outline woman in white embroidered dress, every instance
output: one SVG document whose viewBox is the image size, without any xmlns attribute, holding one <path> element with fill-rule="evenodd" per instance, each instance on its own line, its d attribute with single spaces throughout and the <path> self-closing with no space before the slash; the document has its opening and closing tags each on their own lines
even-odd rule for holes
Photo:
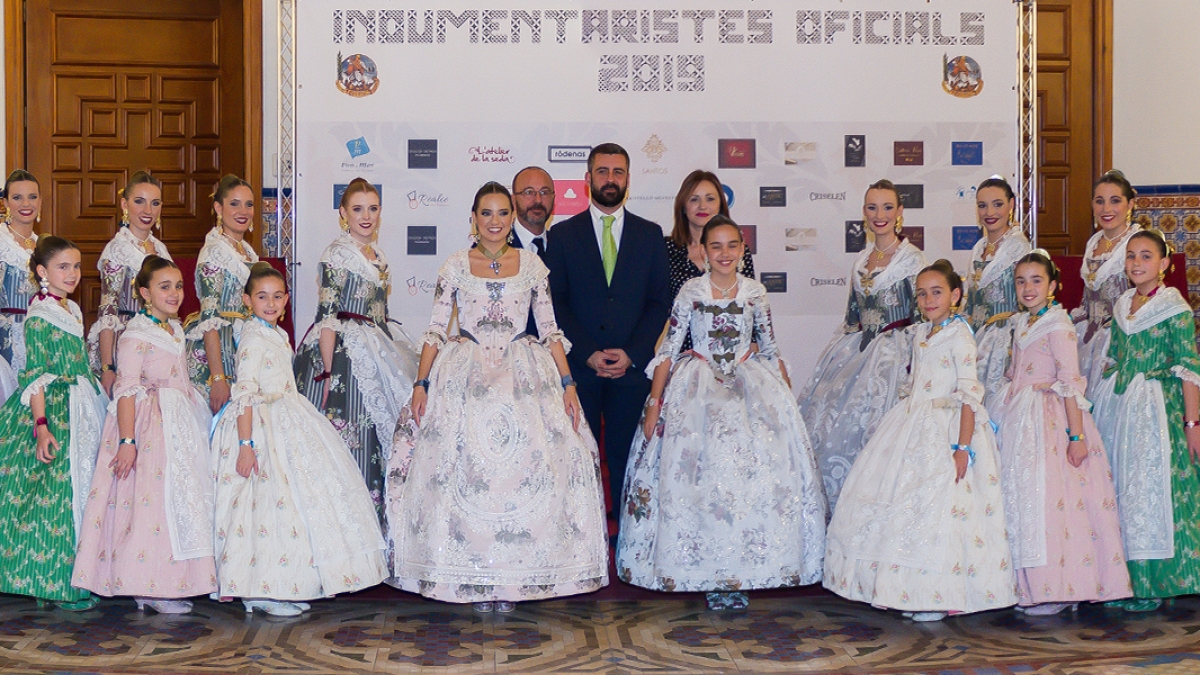
<svg viewBox="0 0 1200 675">
<path fill-rule="evenodd" d="M 250 271 L 243 300 L 254 316 L 238 324 L 236 378 L 230 403 L 215 426 L 212 442 L 216 477 L 215 552 L 221 597 L 241 597 L 248 613 L 258 608 L 272 615 L 294 616 L 309 608 L 305 601 L 360 590 L 378 584 L 387 576 L 383 540 L 373 504 L 349 450 L 325 417 L 296 389 L 292 366 L 292 351 L 286 334 L 276 325 L 289 300 L 282 275 L 267 263 L 256 263 Z"/>
<path fill-rule="evenodd" d="M 25 368 L 26 354 L 23 326 L 29 303 L 37 290 L 29 271 L 29 258 L 39 238 L 33 228 L 40 219 L 40 189 L 36 178 L 26 170 L 16 169 L 6 178 L 3 197 L 7 213 L 4 223 L 4 232 L 0 234 L 0 402 L 6 400 L 17 387 L 17 374 Z"/>
<path fill-rule="evenodd" d="M 888 409 L 896 403 L 898 391 L 906 379 L 912 350 L 912 322 L 919 314 L 914 298 L 915 276 L 925 264 L 924 254 L 902 236 L 903 210 L 898 191 L 892 182 L 880 179 L 866 191 L 862 214 L 875 242 L 860 253 L 851 270 L 848 304 L 843 326 L 821 354 L 812 378 L 798 399 L 823 479 L 830 509 L 835 506 L 850 467 Z"/>
<path fill-rule="evenodd" d="M 253 230 L 254 202 L 252 187 L 245 181 L 230 173 L 222 178 L 212 196 L 216 225 L 208 234 L 197 260 L 195 275 L 196 292 L 201 306 L 200 314 L 189 316 L 185 324 L 188 339 L 189 373 L 193 383 L 208 395 L 211 410 L 215 415 L 229 399 L 235 372 L 234 322 L 249 317 L 242 302 L 244 285 L 249 277 L 249 268 L 260 259 L 244 236 Z"/>
<path fill-rule="evenodd" d="M 514 215 L 509 190 L 492 181 L 477 191 L 471 214 L 478 246 L 452 254 L 440 271 L 411 405 L 414 425 L 401 423 L 388 472 L 388 524 L 395 551 L 393 586 L 446 602 L 474 602 L 477 611 L 512 611 L 514 602 L 590 592 L 607 585 L 608 546 L 596 442 L 584 421 L 565 355 L 569 345 L 555 323 L 548 285 L 548 271 L 534 252 L 508 247 Z M 531 305 L 541 339 L 524 334 Z M 459 335 L 449 337 L 449 323 L 456 307 Z"/>
<path fill-rule="evenodd" d="M 828 530 L 824 585 L 841 596 L 880 607 L 900 609 L 915 621 L 939 621 L 949 613 L 969 613 L 1010 606 L 1017 601 L 1005 530 L 1004 501 L 999 483 L 1000 469 L 995 438 L 982 402 L 984 392 L 975 372 L 976 345 L 966 320 L 952 312 L 961 299 L 961 281 L 949 262 L 941 259 L 917 275 L 917 300 L 928 321 L 915 328 L 910 394 L 889 411 L 854 464 Z"/>
<path fill-rule="evenodd" d="M 977 216 L 984 235 L 973 247 L 970 272 L 967 276 L 966 303 L 967 317 L 974 331 L 978 347 L 977 364 L 978 376 L 986 391 L 985 401 L 990 405 L 991 398 L 1004 382 L 1012 343 L 1013 330 L 1010 319 L 1020 308 L 1014 290 L 1013 271 L 1016 261 L 1031 250 L 1031 245 L 1020 228 L 1014 225 L 1015 195 L 1007 181 L 999 176 L 994 176 L 980 183 L 976 191 Z"/>
<path fill-rule="evenodd" d="M 635 436 L 623 490 L 625 502 L 618 548 L 618 574 L 626 583 L 661 591 L 708 591 L 709 609 L 743 609 L 749 604 L 745 590 L 813 584 L 821 579 L 827 515 L 823 488 L 803 421 L 791 392 L 787 373 L 775 343 L 766 288 L 736 271 L 745 249 L 739 227 L 727 216 L 715 215 L 705 224 L 700 238 L 711 272 L 685 282 L 676 297 L 666 338 L 646 370 L 653 380 L 643 419 L 643 435 Z M 680 355 L 684 337 L 691 334 L 693 349 Z M 751 336 L 757 334 L 759 351 L 752 352 Z"/>
<path fill-rule="evenodd" d="M 1114 169 L 1105 173 L 1095 184 L 1093 190 L 1092 209 L 1097 231 L 1087 242 L 1081 273 L 1084 281 L 1084 294 L 1081 306 L 1072 311 L 1071 318 L 1076 323 L 1079 342 L 1080 371 L 1088 383 L 1087 397 L 1094 400 L 1095 389 L 1103 378 L 1111 333 L 1114 303 L 1130 286 L 1124 267 L 1125 263 L 1126 245 L 1133 234 L 1139 229 L 1133 221 L 1132 202 L 1137 193 L 1121 171 Z"/>
<path fill-rule="evenodd" d="M 163 242 L 152 235 L 155 227 L 161 228 L 162 193 L 161 182 L 145 171 L 137 171 L 121 192 L 122 219 L 116 235 L 105 247 L 97 263 L 101 280 L 101 299 L 97 320 L 90 328 L 88 339 L 89 357 L 93 368 L 100 373 L 100 383 L 110 397 L 117 377 L 116 364 L 116 346 L 121 333 L 138 311 L 142 303 L 135 286 L 135 279 L 145 258 L 151 254 L 167 260 L 172 260 Z"/>
<path fill-rule="evenodd" d="M 214 497 L 209 442 L 211 416 L 206 401 L 188 379 L 182 327 L 175 318 L 184 295 L 182 274 L 172 261 L 152 255 L 146 257 L 133 283 L 146 306 L 127 324 L 117 344 L 118 377 L 114 386 L 116 398 L 110 406 L 83 522 L 72 584 L 103 596 L 133 596 L 139 609 L 148 606 L 161 613 L 187 613 L 193 606 L 186 598 L 216 591 L 213 545 Z"/>
<path fill-rule="evenodd" d="M 414 347 L 396 326 L 388 326 L 388 297 L 391 290 L 390 270 L 382 252 L 372 245 L 378 237 L 381 215 L 380 195 L 373 185 L 359 177 L 350 182 L 341 199 L 340 215 L 344 233 L 326 248 L 320 261 L 317 317 L 298 350 L 295 365 L 297 384 L 301 392 L 334 424 L 351 450 L 382 518 L 385 451 L 389 452 L 401 409 L 408 403 L 416 373 L 417 354 Z"/>
</svg>

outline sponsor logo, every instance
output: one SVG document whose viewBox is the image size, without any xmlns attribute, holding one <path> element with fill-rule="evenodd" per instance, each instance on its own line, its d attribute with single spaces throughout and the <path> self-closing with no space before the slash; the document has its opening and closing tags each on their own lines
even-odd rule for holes
<svg viewBox="0 0 1200 675">
<path fill-rule="evenodd" d="M 786 207 L 787 203 L 786 199 L 787 195 L 785 186 L 780 186 L 776 187 L 759 187 L 760 197 L 760 207 Z"/>
<path fill-rule="evenodd" d="M 548 147 L 548 161 L 556 163 L 586 163 L 591 150 L 593 146 L 558 146 L 552 145 Z"/>
<path fill-rule="evenodd" d="M 743 241 L 747 249 L 753 255 L 757 255 L 757 225 L 740 225 Z"/>
<path fill-rule="evenodd" d="M 775 293 L 787 293 L 787 272 L 761 272 L 759 280 L 764 286 L 768 292 Z"/>
<path fill-rule="evenodd" d="M 469 148 L 470 162 L 475 163 L 512 163 L 516 161 L 512 154 L 510 149 L 497 146 L 477 146 Z"/>
<path fill-rule="evenodd" d="M 756 168 L 756 139 L 718 139 L 718 168 L 727 169 L 751 169 Z"/>
<path fill-rule="evenodd" d="M 944 53 L 942 61 L 942 87 L 947 93 L 960 98 L 969 98 L 978 95 L 982 90 L 984 83 L 980 66 L 974 59 L 968 56 L 947 57 Z"/>
<path fill-rule="evenodd" d="M 722 191 L 725 193 L 727 204 L 731 209 L 734 206 L 735 200 L 735 193 L 731 186 L 727 184 L 722 184 Z"/>
<path fill-rule="evenodd" d="M 834 278 L 818 278 L 814 277 L 810 279 L 810 285 L 814 287 L 827 286 L 846 286 L 846 280 L 844 277 Z"/>
<path fill-rule="evenodd" d="M 908 239 L 910 243 L 917 247 L 921 251 L 925 251 L 925 228 L 922 226 L 916 226 L 912 227 L 902 227 L 902 235 Z"/>
<path fill-rule="evenodd" d="M 866 241 L 865 222 L 860 220 L 845 221 L 845 253 L 857 253 L 862 251 L 866 246 Z"/>
<path fill-rule="evenodd" d="M 437 226 L 407 226 L 407 255 L 437 255 Z"/>
<path fill-rule="evenodd" d="M 906 209 L 922 209 L 924 205 L 923 184 L 897 184 L 896 187 L 900 197 L 901 203 Z"/>
<path fill-rule="evenodd" d="M 419 279 L 415 277 L 409 277 L 406 281 L 407 288 L 410 296 L 416 296 L 422 293 L 431 293 L 436 287 L 436 283 L 425 279 Z"/>
<path fill-rule="evenodd" d="M 815 251 L 818 237 L 816 228 L 803 228 L 795 227 L 793 228 L 785 228 L 785 251 L 789 252 L 806 251 Z"/>
<path fill-rule="evenodd" d="M 816 142 L 784 142 L 784 165 L 795 165 L 801 162 L 815 160 L 817 156 Z"/>
<path fill-rule="evenodd" d="M 844 139 L 844 167 L 865 167 L 866 139 L 866 135 L 845 135 Z"/>
<path fill-rule="evenodd" d="M 447 206 L 449 201 L 447 197 L 441 193 L 434 195 L 428 195 L 414 190 L 407 193 L 408 205 L 411 210 L 416 210 L 422 207 L 432 207 Z"/>
<path fill-rule="evenodd" d="M 376 92 L 380 83 L 375 62 L 369 57 L 363 54 L 353 54 L 344 58 L 340 51 L 337 56 L 338 62 L 338 77 L 336 83 L 338 90 L 352 97 L 359 98 L 368 96 Z"/>
<path fill-rule="evenodd" d="M 972 141 L 970 142 L 952 142 L 951 155 L 953 165 L 978 166 L 982 166 L 983 162 L 983 142 Z"/>
<path fill-rule="evenodd" d="M 335 184 L 333 187 L 333 208 L 337 210 L 340 206 L 342 197 L 348 187 L 348 184 Z M 379 193 L 381 200 L 383 196 L 383 184 L 373 184 L 375 188 Z"/>
<path fill-rule="evenodd" d="M 409 139 L 407 148 L 408 152 L 408 169 L 438 169 L 438 139 Z"/>
<path fill-rule="evenodd" d="M 981 238 L 982 234 L 980 228 L 975 226 L 954 226 L 952 229 L 952 248 L 956 251 L 972 250 L 977 241 Z"/>
<path fill-rule="evenodd" d="M 923 141 L 896 141 L 894 144 L 894 165 L 899 166 L 920 166 L 924 164 L 924 148 Z"/>
<path fill-rule="evenodd" d="M 827 193 L 809 192 L 810 201 L 827 200 L 846 201 L 846 192 L 842 192 L 831 192 Z"/>
<path fill-rule="evenodd" d="M 555 215 L 562 215 L 573 216 L 587 209 L 589 204 L 589 195 L 586 180 L 554 180 L 555 198 L 554 211 Z"/>
<path fill-rule="evenodd" d="M 668 149 L 656 134 L 652 134 L 643 146 L 641 150 L 652 163 L 658 163 Z"/>
<path fill-rule="evenodd" d="M 353 159 L 369 154 L 371 151 L 364 135 L 346 142 L 346 147 L 352 160 Z"/>
</svg>

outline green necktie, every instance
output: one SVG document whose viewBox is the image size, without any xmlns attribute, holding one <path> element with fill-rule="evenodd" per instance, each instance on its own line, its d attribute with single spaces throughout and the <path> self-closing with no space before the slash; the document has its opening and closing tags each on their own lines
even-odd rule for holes
<svg viewBox="0 0 1200 675">
<path fill-rule="evenodd" d="M 617 246 L 612 231 L 612 226 L 616 216 L 606 215 L 601 217 L 603 225 L 602 242 L 602 260 L 607 282 L 610 286 L 617 256 Z"/>
</svg>

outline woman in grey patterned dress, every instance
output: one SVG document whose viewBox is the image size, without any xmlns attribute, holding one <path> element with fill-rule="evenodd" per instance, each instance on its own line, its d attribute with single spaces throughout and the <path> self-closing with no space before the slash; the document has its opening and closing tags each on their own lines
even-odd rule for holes
<svg viewBox="0 0 1200 675">
<path fill-rule="evenodd" d="M 347 444 L 359 466 L 378 513 L 382 516 L 384 450 L 389 449 L 401 409 L 408 403 L 416 373 L 416 350 L 397 329 L 395 337 L 388 325 L 388 296 L 391 288 L 389 267 L 381 251 L 373 247 L 380 226 L 381 204 L 379 192 L 367 181 L 358 177 L 349 184 L 342 197 L 339 212 L 344 233 L 326 248 L 320 261 L 319 301 L 315 323 L 308 331 L 296 355 L 295 368 L 298 390 L 329 418 Z"/>
<path fill-rule="evenodd" d="M 0 399 L 6 400 L 17 385 L 17 375 L 25 366 L 26 356 L 23 325 L 30 300 L 38 290 L 29 273 L 29 258 L 39 236 L 32 229 L 40 219 L 40 189 L 36 178 L 25 170 L 16 169 L 7 177 L 4 188 L 4 196 L 7 213 L 0 239 Z"/>
</svg>

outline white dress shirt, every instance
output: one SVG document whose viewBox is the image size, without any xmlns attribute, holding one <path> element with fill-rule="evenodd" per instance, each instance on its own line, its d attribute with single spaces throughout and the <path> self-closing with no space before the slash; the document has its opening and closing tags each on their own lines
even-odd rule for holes
<svg viewBox="0 0 1200 675">
<path fill-rule="evenodd" d="M 606 214 L 599 210 L 594 203 L 590 203 L 589 209 L 592 219 L 597 242 L 602 255 L 604 246 L 603 237 L 604 226 L 601 217 L 608 215 L 615 217 L 611 229 L 618 254 L 622 235 L 625 211 L 623 205 L 614 212 L 610 214 Z"/>
</svg>

